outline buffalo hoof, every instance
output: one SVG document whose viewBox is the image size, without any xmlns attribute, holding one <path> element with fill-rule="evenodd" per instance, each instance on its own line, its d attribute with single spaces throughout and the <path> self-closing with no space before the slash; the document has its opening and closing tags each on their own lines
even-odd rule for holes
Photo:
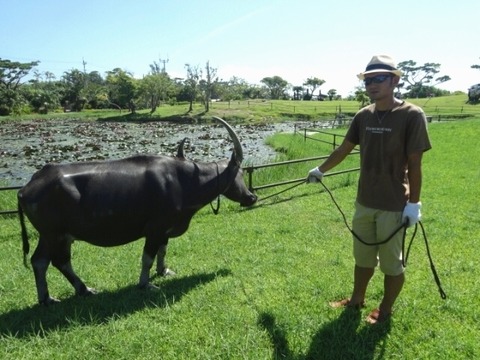
<svg viewBox="0 0 480 360">
<path fill-rule="evenodd" d="M 39 304 L 42 306 L 48 307 L 48 306 L 60 303 L 60 300 L 51 297 L 47 297 L 46 299 L 39 301 Z"/>
<path fill-rule="evenodd" d="M 165 268 L 161 271 L 157 271 L 157 275 L 160 276 L 166 277 L 170 276 L 174 276 L 177 274 L 174 271 L 168 268 Z"/>
<path fill-rule="evenodd" d="M 139 284 L 138 286 L 141 290 L 152 291 L 152 290 L 155 291 L 160 289 L 159 287 L 151 283 L 146 283 L 148 284 Z"/>
<path fill-rule="evenodd" d="M 87 287 L 83 293 L 79 295 L 83 296 L 87 296 L 96 295 L 98 293 L 97 290 L 93 289 L 94 288 L 89 288 Z"/>
<path fill-rule="evenodd" d="M 151 283 L 148 283 L 146 287 L 144 288 L 150 291 L 158 291 L 160 288 L 157 286 Z"/>
</svg>

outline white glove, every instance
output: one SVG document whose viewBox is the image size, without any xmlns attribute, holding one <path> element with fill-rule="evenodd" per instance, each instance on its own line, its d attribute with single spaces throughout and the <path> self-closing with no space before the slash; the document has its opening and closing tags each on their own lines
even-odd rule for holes
<svg viewBox="0 0 480 360">
<path fill-rule="evenodd" d="M 307 183 L 310 183 L 321 182 L 322 179 L 324 175 L 318 168 L 319 167 L 316 167 L 309 171 L 307 179 Z"/>
<path fill-rule="evenodd" d="M 402 220 L 404 223 L 408 220 L 407 226 L 410 227 L 414 225 L 419 221 L 421 220 L 421 202 L 416 203 L 412 203 L 408 202 L 407 203 L 403 211 Z"/>
</svg>

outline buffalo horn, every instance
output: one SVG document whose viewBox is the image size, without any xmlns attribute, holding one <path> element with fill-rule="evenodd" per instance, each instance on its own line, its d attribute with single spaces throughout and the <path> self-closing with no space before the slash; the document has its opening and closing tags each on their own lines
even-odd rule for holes
<svg viewBox="0 0 480 360">
<path fill-rule="evenodd" d="M 219 117 L 214 116 L 213 118 L 224 125 L 224 126 L 227 130 L 233 142 L 234 146 L 234 151 L 236 159 L 239 165 L 240 164 L 241 164 L 243 160 L 243 152 L 241 144 L 236 134 L 229 124 L 224 120 Z"/>
<path fill-rule="evenodd" d="M 188 138 L 184 138 L 180 143 L 177 150 L 177 154 L 176 157 L 179 158 L 185 158 L 184 155 L 184 145 L 187 139 Z"/>
</svg>

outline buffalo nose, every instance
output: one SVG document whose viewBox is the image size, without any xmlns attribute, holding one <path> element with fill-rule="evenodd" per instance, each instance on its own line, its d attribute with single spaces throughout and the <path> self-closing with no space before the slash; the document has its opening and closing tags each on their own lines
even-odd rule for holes
<svg viewBox="0 0 480 360">
<path fill-rule="evenodd" d="M 249 194 L 247 201 L 242 202 L 240 205 L 244 207 L 253 206 L 251 205 L 255 204 L 258 199 L 256 195 L 255 194 L 251 194 L 250 196 Z"/>
</svg>

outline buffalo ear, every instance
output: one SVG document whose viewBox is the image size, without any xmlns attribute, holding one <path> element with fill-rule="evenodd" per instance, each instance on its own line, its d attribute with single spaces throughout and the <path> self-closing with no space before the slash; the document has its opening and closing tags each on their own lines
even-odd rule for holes
<svg viewBox="0 0 480 360">
<path fill-rule="evenodd" d="M 185 137 L 180 143 L 177 150 L 177 154 L 176 157 L 180 159 L 185 159 L 184 152 L 184 145 L 186 141 L 189 138 Z"/>
<path fill-rule="evenodd" d="M 241 167 L 242 160 L 240 159 L 238 159 L 238 157 L 235 151 L 233 151 L 229 162 L 229 166 L 234 167 L 242 168 Z"/>
</svg>

